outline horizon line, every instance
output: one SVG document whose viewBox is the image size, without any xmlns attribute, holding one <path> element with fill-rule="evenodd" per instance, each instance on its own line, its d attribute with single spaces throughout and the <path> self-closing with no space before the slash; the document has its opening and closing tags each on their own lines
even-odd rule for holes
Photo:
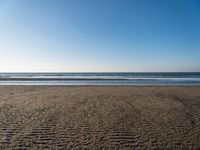
<svg viewBox="0 0 200 150">
<path fill-rule="evenodd" d="M 200 71 L 4 71 L 6 72 L 0 71 L 0 73 L 200 73 Z"/>
</svg>

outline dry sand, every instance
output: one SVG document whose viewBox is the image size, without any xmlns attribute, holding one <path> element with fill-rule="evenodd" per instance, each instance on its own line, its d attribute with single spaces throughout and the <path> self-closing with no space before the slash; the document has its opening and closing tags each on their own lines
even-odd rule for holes
<svg viewBox="0 0 200 150">
<path fill-rule="evenodd" d="M 0 149 L 79 149 L 152 149 L 156 148 L 181 149 L 200 149 L 200 87 L 161 87 L 157 86 L 151 87 L 87 87 L 47 86 L 0 86 Z"/>
</svg>

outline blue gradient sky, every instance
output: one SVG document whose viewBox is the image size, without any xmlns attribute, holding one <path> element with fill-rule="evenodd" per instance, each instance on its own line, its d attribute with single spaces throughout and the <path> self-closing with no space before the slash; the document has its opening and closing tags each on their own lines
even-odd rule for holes
<svg viewBox="0 0 200 150">
<path fill-rule="evenodd" d="M 71 72 L 82 71 L 90 71 L 94 72 L 99 71 L 177 71 L 200 71 L 200 0 L 103 0 L 0 0 L 0 72 L 15 71 L 20 71 L 24 72 L 29 71 L 67 71 Z"/>
</svg>

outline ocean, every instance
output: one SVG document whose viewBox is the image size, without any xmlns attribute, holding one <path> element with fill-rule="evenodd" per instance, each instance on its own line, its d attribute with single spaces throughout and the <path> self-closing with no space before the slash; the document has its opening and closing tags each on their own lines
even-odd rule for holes
<svg viewBox="0 0 200 150">
<path fill-rule="evenodd" d="M 124 73 L 120 72 L 121 73 L 112 72 L 114 73 L 0 73 L 0 85 L 200 85 L 200 72 L 145 72 L 128 72 Z"/>
</svg>

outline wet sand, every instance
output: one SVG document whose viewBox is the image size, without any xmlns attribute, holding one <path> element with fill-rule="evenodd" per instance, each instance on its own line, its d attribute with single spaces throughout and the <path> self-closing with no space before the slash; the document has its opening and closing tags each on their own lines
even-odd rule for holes
<svg viewBox="0 0 200 150">
<path fill-rule="evenodd" d="M 186 87 L 165 87 L 161 86 L 143 87 L 125 87 L 81 86 L 70 87 L 68 86 L 0 86 L 0 149 L 138 149 L 152 149 L 157 148 L 180 149 L 200 149 L 200 87 L 194 87 L 190 86 Z"/>
</svg>

